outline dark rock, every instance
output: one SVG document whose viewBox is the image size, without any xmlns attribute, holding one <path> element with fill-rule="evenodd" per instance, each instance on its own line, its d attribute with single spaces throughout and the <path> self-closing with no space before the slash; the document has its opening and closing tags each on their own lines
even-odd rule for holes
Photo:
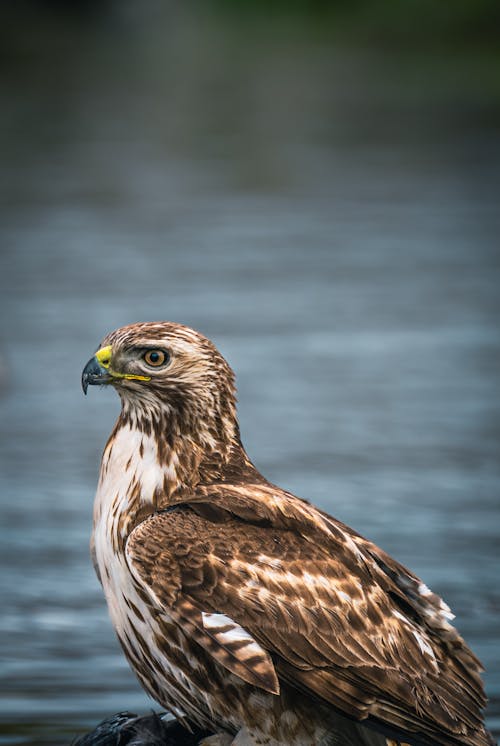
<svg viewBox="0 0 500 746">
<path fill-rule="evenodd" d="M 182 726 L 178 720 L 172 719 L 166 719 L 164 713 L 153 713 L 149 715 L 141 716 L 127 712 L 121 712 L 103 720 L 93 731 L 73 741 L 72 746 L 195 746 L 204 737 L 209 736 L 209 732 L 193 727 L 191 732 Z"/>
</svg>

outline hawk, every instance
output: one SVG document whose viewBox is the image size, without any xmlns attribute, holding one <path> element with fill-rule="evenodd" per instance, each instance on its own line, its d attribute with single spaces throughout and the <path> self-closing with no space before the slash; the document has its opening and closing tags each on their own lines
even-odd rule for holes
<svg viewBox="0 0 500 746">
<path fill-rule="evenodd" d="M 113 624 L 128 661 L 149 694 L 187 724 L 218 733 L 204 742 L 214 744 L 385 746 L 391 743 L 483 746 L 492 742 L 481 717 L 485 701 L 480 675 L 481 664 L 451 624 L 452 615 L 447 605 L 412 573 L 361 535 L 316 507 L 267 481 L 250 462 L 241 442 L 236 414 L 234 372 L 209 339 L 188 327 L 169 322 L 130 324 L 107 335 L 83 371 L 82 386 L 112 384 L 121 398 L 121 411 L 103 452 L 93 516 L 92 555 L 106 598 Z"/>
</svg>

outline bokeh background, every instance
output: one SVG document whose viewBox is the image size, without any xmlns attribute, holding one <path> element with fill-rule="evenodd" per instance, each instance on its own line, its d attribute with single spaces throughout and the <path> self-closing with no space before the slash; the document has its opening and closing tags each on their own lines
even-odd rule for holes
<svg viewBox="0 0 500 746">
<path fill-rule="evenodd" d="M 91 390 L 85 400 L 78 383 L 81 369 L 107 331 L 136 320 L 170 319 L 192 325 L 213 338 L 237 372 L 243 440 L 255 462 L 270 479 L 315 502 L 372 539 L 419 574 L 455 609 L 457 625 L 486 665 L 489 727 L 500 733 L 500 463 L 500 44 L 500 4 L 489 0 L 257 1 L 4 2 L 0 10 L 0 161 L 1 336 L 0 340 L 1 524 L 1 744 L 62 744 L 118 709 L 144 712 L 155 705 L 143 694 L 118 648 L 87 552 L 99 456 L 119 407 L 112 391 Z"/>
</svg>

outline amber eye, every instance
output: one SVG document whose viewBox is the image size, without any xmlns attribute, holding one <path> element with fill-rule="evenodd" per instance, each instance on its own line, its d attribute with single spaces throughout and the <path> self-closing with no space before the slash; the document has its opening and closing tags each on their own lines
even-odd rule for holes
<svg viewBox="0 0 500 746">
<path fill-rule="evenodd" d="M 163 365 L 167 361 L 168 357 L 166 352 L 162 350 L 148 350 L 143 356 L 143 358 L 147 364 L 153 367 L 159 367 Z"/>
</svg>

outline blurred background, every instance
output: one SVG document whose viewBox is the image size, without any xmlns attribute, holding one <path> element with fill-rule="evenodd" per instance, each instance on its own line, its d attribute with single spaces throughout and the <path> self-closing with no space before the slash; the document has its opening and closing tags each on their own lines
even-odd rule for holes
<svg viewBox="0 0 500 746">
<path fill-rule="evenodd" d="M 192 325 L 212 338 L 237 371 L 242 437 L 252 458 L 268 478 L 325 508 L 407 564 L 454 608 L 457 626 L 485 664 L 489 727 L 500 733 L 500 592 L 499 588 L 500 490 L 500 4 L 495 0 L 333 0 L 329 2 L 292 0 L 33 2 L 3 0 L 0 9 L 0 317 L 1 667 L 0 744 L 62 744 L 118 709 L 145 712 L 156 705 L 143 694 L 116 643 L 87 550 L 99 458 L 119 407 L 113 391 L 92 390 L 83 398 L 79 373 L 107 331 L 131 321 L 169 319 Z"/>
</svg>

